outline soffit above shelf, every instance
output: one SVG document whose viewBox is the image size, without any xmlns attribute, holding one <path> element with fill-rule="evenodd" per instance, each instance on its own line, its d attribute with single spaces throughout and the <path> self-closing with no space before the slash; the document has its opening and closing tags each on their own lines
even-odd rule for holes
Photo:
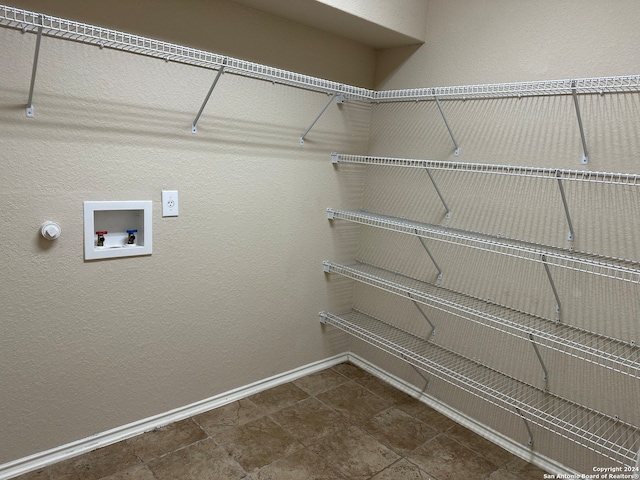
<svg viewBox="0 0 640 480">
<path fill-rule="evenodd" d="M 356 41 L 376 49 L 404 46 L 424 43 L 424 25 L 426 25 L 426 3 L 421 0 L 404 0 L 375 5 L 359 6 L 360 2 L 333 0 L 269 0 L 232 0 L 236 3 L 327 32 L 336 35 Z"/>
</svg>

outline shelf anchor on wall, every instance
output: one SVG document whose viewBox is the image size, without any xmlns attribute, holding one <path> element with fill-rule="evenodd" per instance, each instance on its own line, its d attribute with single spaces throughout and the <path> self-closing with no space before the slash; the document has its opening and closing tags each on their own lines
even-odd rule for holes
<svg viewBox="0 0 640 480">
<path fill-rule="evenodd" d="M 411 296 L 410 292 L 407 292 L 408 297 L 412 300 L 413 303 L 420 313 L 431 327 L 431 330 L 426 337 L 425 340 L 429 340 L 435 333 L 436 329 L 434 325 L 430 320 L 424 311 L 416 301 L 411 298 Z"/>
<path fill-rule="evenodd" d="M 572 80 L 571 83 L 572 94 L 578 122 L 581 138 L 583 149 L 583 154 L 581 162 L 585 166 L 588 162 L 588 152 L 584 130 L 580 111 L 579 104 L 577 96 L 577 84 L 576 80 Z"/>
<path fill-rule="evenodd" d="M 40 48 L 43 29 L 44 20 L 42 16 L 39 16 L 38 18 L 40 25 L 38 27 L 36 43 L 32 71 L 29 93 L 27 105 L 26 110 L 26 115 L 29 119 L 34 117 L 33 97 L 38 61 Z"/>
<path fill-rule="evenodd" d="M 527 420 L 522 413 L 519 408 L 515 407 L 515 409 L 519 416 L 523 419 L 525 426 L 526 429 L 528 433 L 528 442 L 527 442 L 529 446 L 533 446 L 534 441 L 533 440 L 533 436 L 532 431 L 529 424 Z"/>
<path fill-rule="evenodd" d="M 546 255 L 542 254 L 541 256 L 541 260 L 545 269 L 548 279 L 552 288 L 552 290 L 556 300 L 556 313 L 558 316 L 555 321 L 559 321 L 559 317 L 561 310 L 561 303 L 559 295 L 554 282 L 547 262 Z"/>
<path fill-rule="evenodd" d="M 556 175 L 565 213 L 568 222 L 569 232 L 567 236 L 567 241 L 574 241 L 574 231 L 568 206 L 568 204 L 563 186 L 561 178 L 561 174 L 560 170 L 556 170 Z"/>
<path fill-rule="evenodd" d="M 455 148 L 454 152 L 454 156 L 459 156 L 460 150 L 459 146 L 455 138 L 451 128 L 448 122 L 442 107 L 438 98 L 434 95 L 433 97 L 435 101 L 441 115 L 444 121 L 446 127 L 454 144 Z"/>
<path fill-rule="evenodd" d="M 436 191 L 436 192 L 440 199 L 446 211 L 445 217 L 446 219 L 450 219 L 451 217 L 451 213 L 449 208 L 445 201 L 443 196 L 438 187 L 428 167 L 426 166 L 427 162 L 425 160 L 424 165 L 425 169 Z"/>
<path fill-rule="evenodd" d="M 304 145 L 304 140 L 307 135 L 316 123 L 324 113 L 331 104 L 335 101 L 335 103 L 340 104 L 344 103 L 344 98 L 342 94 L 332 94 L 329 100 L 304 133 L 300 136 L 300 145 Z"/>
<path fill-rule="evenodd" d="M 529 336 L 529 340 L 530 340 L 535 352 L 538 359 L 541 365 L 543 372 L 543 379 L 545 383 L 545 391 L 548 391 L 548 383 L 549 377 L 548 372 L 542 358 L 537 345 L 534 341 L 534 336 L 530 332 Z"/>
<path fill-rule="evenodd" d="M 198 112 L 192 124 L 191 131 L 192 134 L 197 134 L 197 124 L 202 113 L 214 89 L 225 69 L 227 63 L 227 59 L 225 58 L 222 65 L 221 65 L 211 86 Z"/>
<path fill-rule="evenodd" d="M 443 276 L 442 270 L 440 268 L 435 259 L 429 250 L 425 242 L 422 237 L 418 234 L 418 230 L 414 228 L 414 231 L 417 237 L 425 250 L 436 268 L 438 272 L 438 276 L 437 278 L 438 280 L 442 280 Z"/>
</svg>

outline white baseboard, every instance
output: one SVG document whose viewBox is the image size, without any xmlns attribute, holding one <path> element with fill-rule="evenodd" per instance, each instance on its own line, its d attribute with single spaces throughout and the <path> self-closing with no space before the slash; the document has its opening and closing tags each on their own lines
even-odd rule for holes
<svg viewBox="0 0 640 480">
<path fill-rule="evenodd" d="M 225 405 L 257 393 L 331 367 L 348 360 L 348 355 L 344 353 L 300 367 L 194 403 L 157 415 L 125 425 L 82 439 L 0 465 L 0 480 L 6 480 L 85 453 L 92 451 L 155 429 Z"/>
<path fill-rule="evenodd" d="M 579 478 L 579 473 L 570 469 L 554 460 L 540 454 L 504 435 L 479 422 L 422 391 L 415 386 L 383 370 L 359 356 L 350 352 L 347 357 L 350 362 L 402 391 L 419 400 L 435 410 L 511 453 L 544 470 L 557 476 L 561 474 L 574 478 Z"/>
<path fill-rule="evenodd" d="M 135 436 L 186 418 L 214 409 L 257 393 L 348 361 L 426 404 L 432 408 L 508 451 L 548 472 L 556 474 L 577 475 L 576 472 L 547 457 L 541 455 L 480 423 L 463 413 L 426 394 L 415 386 L 381 369 L 359 356 L 351 353 L 344 353 L 300 367 L 170 411 L 125 425 L 39 453 L 0 465 L 0 480 L 6 480 L 94 450 Z"/>
</svg>

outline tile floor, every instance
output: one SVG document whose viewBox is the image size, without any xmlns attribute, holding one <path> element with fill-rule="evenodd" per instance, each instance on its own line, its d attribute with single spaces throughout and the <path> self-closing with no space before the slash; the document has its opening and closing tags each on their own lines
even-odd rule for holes
<svg viewBox="0 0 640 480">
<path fill-rule="evenodd" d="M 334 367 L 254 395 L 211 411 L 19 477 L 20 480 L 189 480 L 221 480 L 234 479 L 257 480 L 355 479 L 390 480 L 440 480 L 479 479 L 502 480 L 541 480 L 544 472 L 455 423 L 432 409 L 349 363 L 344 363 Z"/>
</svg>

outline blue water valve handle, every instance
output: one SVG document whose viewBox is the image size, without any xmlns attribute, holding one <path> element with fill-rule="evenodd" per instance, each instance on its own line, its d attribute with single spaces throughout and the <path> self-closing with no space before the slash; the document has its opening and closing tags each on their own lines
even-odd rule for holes
<svg viewBox="0 0 640 480">
<path fill-rule="evenodd" d="M 137 233 L 137 229 L 130 229 L 126 230 L 127 234 L 128 234 L 127 243 L 129 245 L 135 245 L 135 233 Z"/>
</svg>

